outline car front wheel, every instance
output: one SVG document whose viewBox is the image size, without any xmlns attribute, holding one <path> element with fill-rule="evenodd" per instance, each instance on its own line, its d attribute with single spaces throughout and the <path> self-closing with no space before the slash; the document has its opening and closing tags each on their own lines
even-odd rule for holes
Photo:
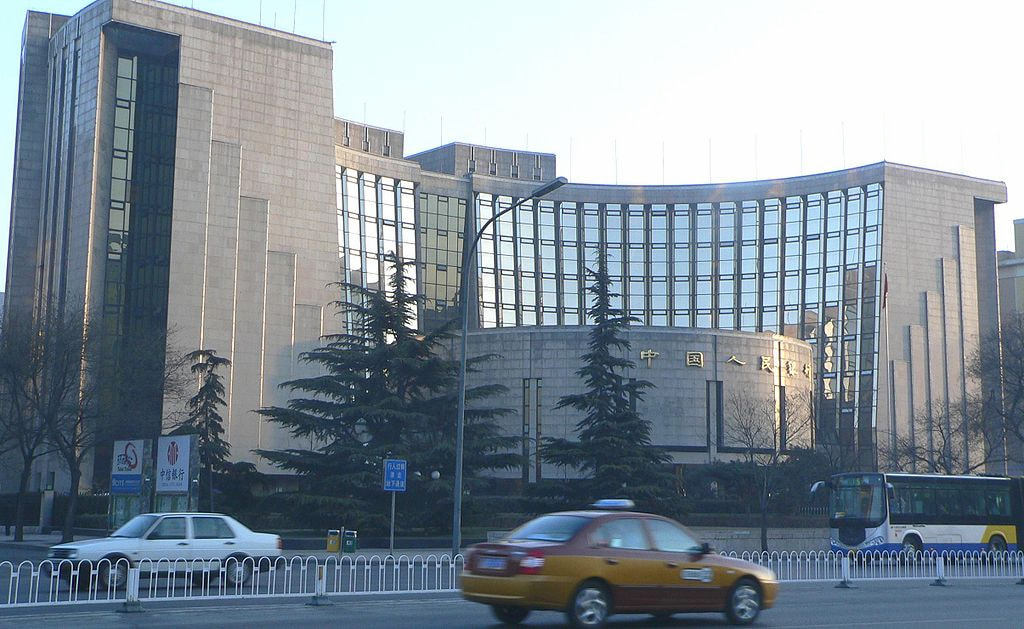
<svg viewBox="0 0 1024 629">
<path fill-rule="evenodd" d="M 524 621 L 530 612 L 529 608 L 508 606 L 498 606 L 496 605 L 491 608 L 494 615 L 499 621 L 507 625 L 516 625 Z"/>
<path fill-rule="evenodd" d="M 254 560 L 246 556 L 230 556 L 225 563 L 225 579 L 228 585 L 233 586 L 245 585 L 251 579 L 253 571 Z"/>
<path fill-rule="evenodd" d="M 128 567 L 128 563 L 126 559 L 113 557 L 115 558 L 105 558 L 100 564 L 98 572 L 98 582 L 97 587 L 100 589 L 108 589 L 116 590 L 124 587 L 127 581 Z"/>
<path fill-rule="evenodd" d="M 761 592 L 757 583 L 751 579 L 741 579 L 733 588 L 730 593 L 726 610 L 726 615 L 731 624 L 742 625 L 747 625 L 753 622 L 760 613 L 761 605 Z"/>
<path fill-rule="evenodd" d="M 598 629 L 605 626 L 611 610 L 610 596 L 606 587 L 598 581 L 587 581 L 576 590 L 567 613 L 571 625 L 579 629 Z"/>
</svg>

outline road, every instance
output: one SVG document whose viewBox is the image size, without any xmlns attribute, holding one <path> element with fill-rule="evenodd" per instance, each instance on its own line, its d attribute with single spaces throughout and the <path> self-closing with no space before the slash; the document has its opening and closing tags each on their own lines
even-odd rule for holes
<svg viewBox="0 0 1024 629">
<path fill-rule="evenodd" d="M 51 628 L 62 625 L 80 628 L 118 627 L 159 628 L 243 627 L 285 625 L 290 629 L 345 626 L 372 629 L 476 628 L 499 627 L 486 607 L 464 601 L 455 594 L 429 594 L 421 595 L 379 595 L 334 597 L 332 606 L 310 608 L 300 599 L 149 603 L 142 614 L 118 614 L 113 606 L 104 604 L 38 608 L 5 609 L 0 617 L 0 628 Z M 930 587 L 926 581 L 861 582 L 855 590 L 835 589 L 832 584 L 784 583 L 777 607 L 764 612 L 755 626 L 806 629 L 827 629 L 858 626 L 879 629 L 903 627 L 920 628 L 1003 627 L 1020 626 L 1024 613 L 1024 586 L 1001 580 L 960 581 L 946 587 Z M 678 615 L 669 621 L 657 621 L 645 616 L 614 616 L 609 627 L 704 627 L 727 626 L 721 614 Z M 563 615 L 552 612 L 533 613 L 523 625 L 530 627 L 563 627 Z"/>
</svg>

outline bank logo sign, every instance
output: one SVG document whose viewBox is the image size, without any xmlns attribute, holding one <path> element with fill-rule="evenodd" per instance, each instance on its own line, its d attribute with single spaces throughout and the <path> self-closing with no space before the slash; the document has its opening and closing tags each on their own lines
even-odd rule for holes
<svg viewBox="0 0 1024 629">
<path fill-rule="evenodd" d="M 111 493 L 123 495 L 137 495 L 141 493 L 142 483 L 142 458 L 144 454 L 144 440 L 114 441 L 111 480 Z"/>
<path fill-rule="evenodd" d="M 189 471 L 191 435 L 183 436 L 168 436 L 159 438 L 157 451 L 156 492 L 161 493 L 187 493 L 189 488 Z"/>
</svg>

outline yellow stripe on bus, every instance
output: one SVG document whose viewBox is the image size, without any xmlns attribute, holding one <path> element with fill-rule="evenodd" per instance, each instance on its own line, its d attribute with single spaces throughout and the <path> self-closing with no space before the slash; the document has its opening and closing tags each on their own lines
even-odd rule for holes
<svg viewBox="0 0 1024 629">
<path fill-rule="evenodd" d="M 982 543 L 989 543 L 992 537 L 997 534 L 1003 537 L 1007 544 L 1016 544 L 1017 540 L 1016 527 L 1011 525 L 999 525 L 995 526 L 986 526 L 983 536 Z"/>
</svg>

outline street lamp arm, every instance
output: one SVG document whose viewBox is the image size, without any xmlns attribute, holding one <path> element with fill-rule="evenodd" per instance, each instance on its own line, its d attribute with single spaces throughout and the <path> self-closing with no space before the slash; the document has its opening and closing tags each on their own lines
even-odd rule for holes
<svg viewBox="0 0 1024 629">
<path fill-rule="evenodd" d="M 476 248 L 483 233 L 499 218 L 533 199 L 541 197 L 568 183 L 566 177 L 559 177 L 536 189 L 528 196 L 521 199 L 490 217 L 476 232 L 468 248 L 464 250 L 462 269 L 459 285 L 459 297 L 461 325 L 460 365 L 458 382 L 454 480 L 453 485 L 453 510 L 452 561 L 454 566 L 455 557 L 461 549 L 461 531 L 464 434 L 466 391 L 467 347 L 468 322 L 470 305 L 466 289 L 469 282 L 468 278 Z"/>
</svg>

